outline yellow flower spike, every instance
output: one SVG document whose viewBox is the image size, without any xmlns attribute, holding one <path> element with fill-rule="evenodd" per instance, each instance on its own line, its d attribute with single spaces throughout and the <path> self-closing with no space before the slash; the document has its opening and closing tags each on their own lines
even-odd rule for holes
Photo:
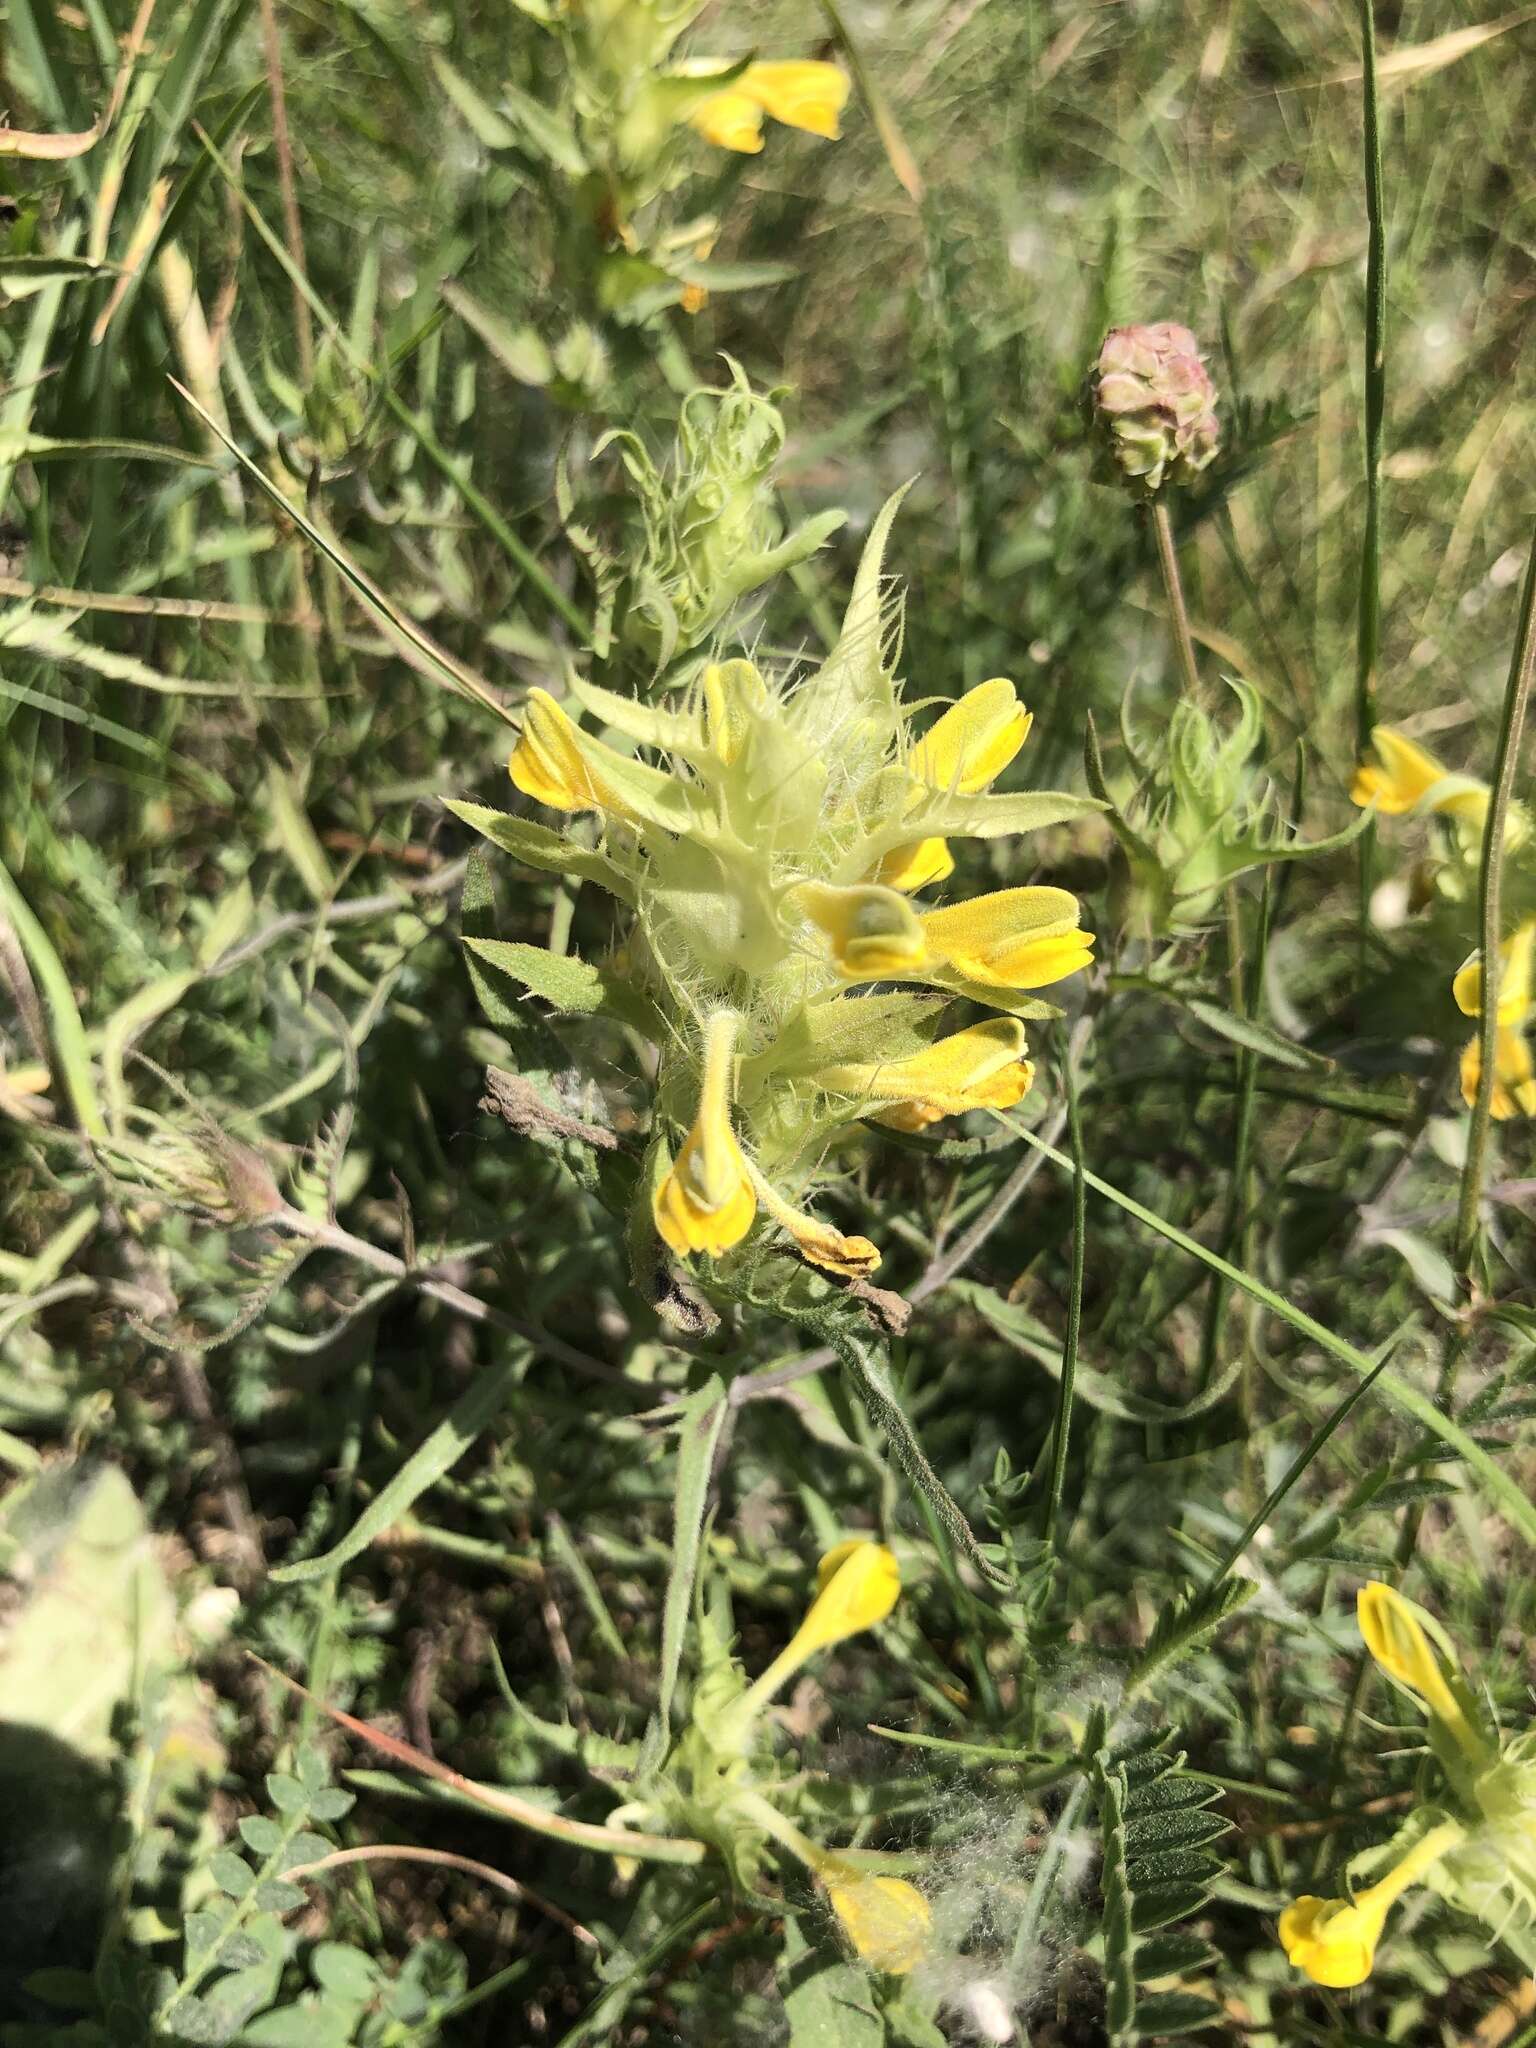
<svg viewBox="0 0 1536 2048">
<path fill-rule="evenodd" d="M 747 154 L 760 153 L 764 145 L 762 135 L 763 107 L 742 89 L 739 79 L 732 87 L 699 103 L 687 117 L 691 126 L 708 141 L 716 146 Z"/>
<path fill-rule="evenodd" d="M 908 1973 L 923 1959 L 931 1937 L 932 1913 L 927 1901 L 911 1883 L 899 1878 L 868 1874 L 830 1857 L 819 1868 L 829 1902 L 847 1938 L 860 1959 L 874 1969 L 894 1976 Z"/>
<path fill-rule="evenodd" d="M 554 809 L 569 812 L 612 809 L 623 812 L 623 807 L 593 769 L 579 741 L 575 726 L 548 692 L 537 688 L 530 691 L 525 708 L 521 735 L 508 763 L 512 783 L 523 793 Z"/>
<path fill-rule="evenodd" d="M 995 677 L 979 685 L 947 709 L 912 750 L 906 764 L 914 782 L 926 789 L 952 794 L 973 794 L 984 790 L 1012 760 L 1028 736 L 1033 717 L 1018 701 L 1012 681 Z M 871 879 L 908 894 L 948 876 L 955 866 L 944 838 L 929 837 L 894 848 L 881 859 Z"/>
<path fill-rule="evenodd" d="M 894 1554 L 885 1546 L 869 1539 L 854 1539 L 835 1547 L 820 1563 L 817 1595 L 792 1639 L 730 1711 L 731 1729 L 743 1731 L 796 1671 L 817 1652 L 880 1623 L 890 1614 L 900 1594 L 900 1569 Z"/>
<path fill-rule="evenodd" d="M 793 897 L 801 910 L 831 939 L 834 958 L 841 973 L 850 980 L 903 976 L 921 968 L 928 962 L 928 950 L 918 918 L 902 897 L 893 890 L 874 883 L 844 887 L 808 882 L 797 886 Z"/>
<path fill-rule="evenodd" d="M 932 955 L 972 982 L 1013 989 L 1042 987 L 1073 974 L 1090 963 L 1094 938 L 1079 927 L 1080 905 L 1070 893 L 1058 888 L 1025 886 L 994 892 L 922 916 L 918 923 Z"/>
<path fill-rule="evenodd" d="M 1033 717 L 1018 701 L 1013 682 L 999 676 L 979 684 L 948 708 L 913 748 L 907 763 L 913 777 L 933 789 L 959 795 L 981 792 L 1009 765 L 1028 737 Z"/>
<path fill-rule="evenodd" d="M 1486 786 L 1455 776 L 1427 750 L 1388 726 L 1375 726 L 1371 738 L 1378 762 L 1361 762 L 1350 791 L 1352 801 L 1363 807 L 1372 804 L 1383 814 L 1400 815 L 1417 809 L 1438 783 L 1452 785 L 1430 806 L 1434 809 L 1476 821 L 1486 814 L 1488 795 Z"/>
<path fill-rule="evenodd" d="M 731 89 L 749 98 L 775 120 L 829 140 L 840 139 L 839 118 L 848 100 L 850 87 L 848 76 L 836 65 L 817 60 L 788 60 L 752 63 Z"/>
<path fill-rule="evenodd" d="M 916 1054 L 882 1063 L 850 1064 L 825 1069 L 816 1076 L 817 1084 L 832 1092 L 848 1093 L 892 1105 L 881 1119 L 899 1129 L 918 1130 L 939 1118 L 977 1108 L 1012 1108 L 1029 1091 L 1035 1070 L 1025 1057 L 1027 1048 L 1024 1028 L 1016 1019 L 997 1017 L 955 1032 Z"/>
<path fill-rule="evenodd" d="M 756 1215 L 757 1201 L 752 1174 L 730 1122 L 731 1083 L 739 1019 L 734 1012 L 722 1010 L 709 1017 L 704 1032 L 704 1067 L 697 1115 L 682 1149 L 654 1193 L 653 1208 L 654 1225 L 665 1243 L 681 1257 L 702 1251 L 716 1256 L 734 1246 L 746 1235 Z"/>
<path fill-rule="evenodd" d="M 1519 1116 L 1536 1116 L 1536 1064 L 1528 1041 L 1520 1030 L 1500 1025 L 1495 1035 L 1495 1078 L 1489 1114 L 1497 1121 L 1506 1121 Z M 1463 1049 L 1460 1066 L 1462 1096 L 1469 1109 L 1476 1104 L 1481 1074 L 1481 1043 L 1473 1038 Z"/>
<path fill-rule="evenodd" d="M 1363 1982 L 1370 1973 L 1391 1905 L 1441 1858 L 1464 1839 L 1465 1831 L 1455 1822 L 1445 1822 L 1425 1835 L 1380 1882 L 1350 1899 L 1322 1899 L 1312 1895 L 1299 1896 L 1279 1917 L 1279 1937 L 1289 1962 L 1316 1983 L 1329 1988 L 1351 1988 Z"/>
<path fill-rule="evenodd" d="M 872 882 L 909 894 L 933 883 L 947 878 L 954 870 L 955 864 L 946 839 L 932 836 L 894 848 L 878 862 L 870 878 Z"/>
<path fill-rule="evenodd" d="M 1448 1675 L 1456 1670 L 1453 1655 L 1433 1641 L 1431 1632 L 1440 1633 L 1431 1616 L 1384 1582 L 1370 1581 L 1357 1595 L 1357 1619 L 1367 1649 L 1384 1674 L 1413 1694 L 1431 1716 L 1442 1723 L 1475 1762 L 1489 1759 L 1489 1745 L 1472 1725 Z"/>
</svg>

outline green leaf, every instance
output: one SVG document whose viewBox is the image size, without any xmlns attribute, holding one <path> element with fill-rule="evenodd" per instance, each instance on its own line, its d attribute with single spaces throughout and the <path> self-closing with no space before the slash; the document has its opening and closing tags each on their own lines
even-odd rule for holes
<svg viewBox="0 0 1536 2048">
<path fill-rule="evenodd" d="M 1288 1039 L 1257 1020 L 1238 1016 L 1209 1001 L 1161 988 L 1158 992 L 1181 1005 L 1210 1029 L 1231 1042 L 1288 1067 L 1304 1070 L 1326 1070 L 1332 1066 L 1332 1061 Z"/>
<path fill-rule="evenodd" d="M 1252 1580 L 1223 1578 L 1211 1585 L 1187 1592 L 1161 1610 L 1150 1638 L 1133 1669 L 1126 1696 L 1145 1687 L 1153 1677 L 1195 1650 L 1254 1595 L 1258 1588 Z"/>
<path fill-rule="evenodd" d="M 642 1756 L 642 1770 L 659 1760 L 669 1740 L 671 1711 L 683 1646 L 692 1612 L 693 1594 L 715 1452 L 728 1410 L 728 1396 L 719 1376 L 713 1376 L 681 1404 L 674 1506 L 673 1558 L 665 1600 L 656 1713 Z"/>
<path fill-rule="evenodd" d="M 527 865 L 595 883 L 626 903 L 632 902 L 632 891 L 620 871 L 606 856 L 544 826 L 480 804 L 462 800 L 443 799 L 446 808 L 493 843 Z"/>
<path fill-rule="evenodd" d="M 797 1916 L 786 1915 L 778 1975 L 789 2034 L 789 2048 L 883 2048 L 885 2032 L 867 1976 L 853 1965 L 819 1949 L 805 1936 Z"/>
<path fill-rule="evenodd" d="M 267 1775 L 265 1785 L 268 1798 L 277 1812 L 289 1816 L 302 1815 L 308 1810 L 309 1800 L 305 1788 L 297 1778 L 287 1773 L 275 1772 Z"/>
<path fill-rule="evenodd" d="M 285 1837 L 282 1827 L 268 1815 L 256 1815 L 243 1817 L 238 1824 L 241 1837 L 255 1853 L 265 1859 L 276 1853 L 283 1845 Z"/>
<path fill-rule="evenodd" d="M 271 1579 L 284 1583 L 305 1583 L 329 1576 L 361 1553 L 451 1469 L 498 1416 L 526 1368 L 529 1353 L 519 1345 L 498 1366 L 483 1370 L 448 1414 L 374 1498 L 345 1537 L 325 1554 L 273 1569 Z"/>
<path fill-rule="evenodd" d="M 1210 1998 L 1179 1991 L 1170 1991 L 1150 1996 L 1141 2002 L 1137 2015 L 1137 2029 L 1144 2037 L 1185 2033 L 1224 2022 L 1223 2009 Z"/>
<path fill-rule="evenodd" d="M 514 979 L 564 1015 L 609 1015 L 655 1037 L 660 1028 L 656 1012 L 645 994 L 630 980 L 570 955 L 559 955 L 525 943 L 465 936 L 463 944 L 482 961 Z"/>
</svg>

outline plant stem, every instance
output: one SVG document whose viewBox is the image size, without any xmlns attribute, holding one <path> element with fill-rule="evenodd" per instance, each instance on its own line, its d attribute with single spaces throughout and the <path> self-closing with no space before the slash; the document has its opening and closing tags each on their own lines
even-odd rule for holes
<svg viewBox="0 0 1536 2048">
<path fill-rule="evenodd" d="M 1355 712 L 1357 760 L 1365 755 L 1375 720 L 1375 688 L 1380 646 L 1381 467 L 1386 396 L 1385 367 L 1386 252 L 1380 123 L 1373 0 L 1360 0 L 1362 52 L 1364 177 L 1367 224 L 1365 411 L 1366 509 L 1358 601 Z M 1368 824 L 1360 839 L 1359 896 L 1359 934 L 1363 965 L 1374 849 L 1374 824 Z"/>
<path fill-rule="evenodd" d="M 1071 1282 L 1059 1385 L 1045 1523 L 1045 1541 L 1059 1550 L 1059 1518 L 1063 1495 L 1071 1424 L 1080 1329 L 1086 1241 L 1086 1190 L 1082 1133 L 1075 1068 L 1069 1035 L 1061 1032 L 1062 1055 L 1059 1064 L 1066 1101 L 1070 1148 L 1073 1164 Z"/>
<path fill-rule="evenodd" d="M 1465 1292 L 1470 1294 L 1484 1184 L 1494 1083 L 1499 1001 L 1503 849 L 1511 795 L 1536 664 L 1536 538 L 1533 534 L 1495 758 L 1492 792 L 1484 828 L 1479 879 L 1479 916 L 1482 956 L 1482 994 L 1479 1034 L 1481 1064 L 1462 1179 L 1456 1233 L 1456 1264 Z"/>
<path fill-rule="evenodd" d="M 1174 642 L 1185 692 L 1192 701 L 1198 697 L 1200 685 L 1197 661 L 1179 569 L 1171 522 L 1165 499 L 1160 495 L 1152 501 L 1151 516 Z"/>
</svg>

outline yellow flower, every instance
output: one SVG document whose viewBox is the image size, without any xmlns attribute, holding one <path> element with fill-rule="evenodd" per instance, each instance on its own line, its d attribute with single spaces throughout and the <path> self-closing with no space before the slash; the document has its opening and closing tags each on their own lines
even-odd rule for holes
<svg viewBox="0 0 1536 2048">
<path fill-rule="evenodd" d="M 812 1264 L 846 1279 L 864 1279 L 881 1264 L 881 1253 L 872 1241 L 860 1235 L 846 1235 L 822 1220 L 799 1211 L 779 1194 L 769 1179 L 749 1163 L 749 1168 L 764 1210 L 792 1236 L 800 1255 Z"/>
<path fill-rule="evenodd" d="M 656 1229 L 668 1246 L 681 1256 L 703 1251 L 715 1256 L 737 1244 L 750 1229 L 758 1206 L 753 1179 L 730 1122 L 731 1079 L 738 1019 L 733 1011 L 713 1013 L 705 1025 L 703 1074 L 697 1115 L 682 1149 L 653 1194 L 653 1213 Z"/>
<path fill-rule="evenodd" d="M 831 140 L 840 136 L 839 118 L 849 95 L 849 80 L 837 66 L 813 59 L 751 63 L 728 87 L 697 104 L 687 119 L 711 143 L 744 153 L 758 153 L 762 147 L 761 127 L 764 113 L 782 123 Z"/>
<path fill-rule="evenodd" d="M 906 767 L 920 788 L 950 794 L 973 794 L 984 790 L 1012 760 L 1028 736 L 1033 716 L 1018 702 L 1013 683 L 1005 678 L 993 678 L 975 687 L 943 713 L 910 753 Z M 880 860 L 872 880 L 909 893 L 948 876 L 955 866 L 944 838 L 931 836 L 892 849 Z"/>
<path fill-rule="evenodd" d="M 1403 1891 L 1419 1881 L 1430 1867 L 1464 1838 L 1464 1831 L 1456 1822 L 1446 1822 L 1428 1832 L 1380 1882 L 1350 1899 L 1324 1899 L 1311 1895 L 1300 1896 L 1280 1916 L 1279 1937 L 1289 1962 L 1316 1983 L 1329 1988 L 1351 1988 L 1369 1976 L 1390 1908 Z"/>
<path fill-rule="evenodd" d="M 925 967 L 930 954 L 919 921 L 909 905 L 894 890 L 873 883 L 844 887 L 809 882 L 800 884 L 793 894 L 797 904 L 831 940 L 834 958 L 841 973 L 848 979 L 899 978 Z"/>
<path fill-rule="evenodd" d="M 1525 1021 L 1532 1008 L 1533 967 L 1536 963 L 1536 918 L 1524 921 L 1500 947 L 1500 968 L 1498 998 L 1498 1024 L 1517 1025 Z M 1482 1014 L 1482 960 L 1480 951 L 1471 955 L 1453 980 L 1453 993 L 1459 1008 L 1468 1016 L 1477 1017 Z"/>
<path fill-rule="evenodd" d="M 1035 1073 L 1026 1056 L 1025 1031 L 1015 1018 L 992 1018 L 950 1035 L 914 1055 L 881 1063 L 851 1063 L 825 1069 L 817 1076 L 818 1084 L 831 1092 L 846 1093 L 889 1105 L 880 1119 L 900 1129 L 917 1130 L 945 1116 L 977 1108 L 1011 1108 L 1029 1091 Z"/>
<path fill-rule="evenodd" d="M 1080 907 L 1072 894 L 1058 888 L 1025 886 L 994 892 L 923 915 L 918 921 L 930 954 L 972 982 L 1012 989 L 1036 988 L 1060 980 L 1090 964 L 1094 937 L 1079 927 Z"/>
<path fill-rule="evenodd" d="M 815 1653 L 879 1623 L 890 1614 L 900 1593 L 900 1570 L 894 1554 L 884 1545 L 858 1537 L 836 1546 L 820 1560 L 817 1595 L 792 1639 L 730 1711 L 732 1729 L 743 1730 L 798 1669 Z"/>
<path fill-rule="evenodd" d="M 1495 1035 L 1495 1078 L 1489 1112 L 1496 1121 L 1506 1121 L 1518 1116 L 1536 1116 L 1536 1067 L 1528 1040 L 1520 1031 L 1500 1025 Z M 1473 1038 L 1463 1049 L 1460 1065 L 1461 1090 L 1468 1108 L 1476 1105 L 1482 1068 L 1481 1042 Z"/>
<path fill-rule="evenodd" d="M 857 1955 L 872 1968 L 893 1975 L 909 1973 L 924 1956 L 931 1931 L 932 1915 L 926 1899 L 911 1883 L 899 1878 L 867 1874 L 835 1858 L 825 1858 L 818 1866 L 831 1906 Z"/>
<path fill-rule="evenodd" d="M 701 102 L 688 116 L 690 124 L 708 141 L 717 146 L 741 153 L 756 154 L 763 149 L 762 135 L 763 107 L 742 89 L 739 81 L 732 87 Z"/>
<path fill-rule="evenodd" d="M 1379 763 L 1362 762 L 1350 791 L 1352 801 L 1361 806 L 1373 804 L 1383 814 L 1396 815 L 1414 811 L 1430 799 L 1428 808 L 1478 822 L 1487 814 L 1488 792 L 1486 786 L 1465 777 L 1455 776 L 1428 751 L 1388 726 L 1373 728 L 1372 741 Z"/>
<path fill-rule="evenodd" d="M 1426 1711 L 1441 1722 L 1475 1760 L 1486 1760 L 1492 1751 L 1471 1724 L 1455 1686 L 1457 1665 L 1449 1643 L 1430 1614 L 1382 1581 L 1371 1581 L 1357 1595 L 1357 1615 L 1362 1637 L 1373 1659 L 1388 1677 L 1414 1694 Z"/>
<path fill-rule="evenodd" d="M 582 748 L 576 729 L 555 700 L 544 689 L 531 690 L 526 704 L 521 735 L 508 763 L 512 781 L 521 792 L 552 808 L 568 812 L 608 808 L 613 801 L 612 794 L 594 772 Z"/>
<path fill-rule="evenodd" d="M 1523 1029 L 1533 1014 L 1533 965 L 1536 961 L 1536 919 L 1524 921 L 1501 946 L 1495 1042 L 1495 1075 L 1491 1106 L 1491 1115 L 1500 1122 L 1518 1115 L 1536 1115 L 1536 1064 Z M 1453 995 L 1465 1015 L 1481 1017 L 1483 999 L 1482 959 L 1480 952 L 1470 956 L 1453 980 Z M 1473 1038 L 1462 1051 L 1460 1074 L 1463 1097 L 1469 1107 L 1475 1106 L 1482 1069 L 1481 1043 Z"/>
<path fill-rule="evenodd" d="M 849 79 L 838 66 L 823 61 L 798 59 L 752 63 L 734 87 L 755 100 L 772 119 L 827 139 L 840 139 L 839 118 L 849 96 Z"/>
</svg>

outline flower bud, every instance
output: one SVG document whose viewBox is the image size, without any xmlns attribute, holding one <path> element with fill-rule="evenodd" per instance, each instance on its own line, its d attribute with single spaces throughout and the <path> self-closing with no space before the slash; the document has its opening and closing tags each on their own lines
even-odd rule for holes
<svg viewBox="0 0 1536 2048">
<path fill-rule="evenodd" d="M 1091 378 L 1093 416 L 1106 439 L 1111 459 L 1130 488 L 1143 497 L 1153 497 L 1167 482 L 1187 484 L 1215 458 L 1219 443 L 1215 388 L 1202 360 L 1195 335 L 1185 326 L 1168 322 L 1112 329 L 1105 338 Z"/>
</svg>

